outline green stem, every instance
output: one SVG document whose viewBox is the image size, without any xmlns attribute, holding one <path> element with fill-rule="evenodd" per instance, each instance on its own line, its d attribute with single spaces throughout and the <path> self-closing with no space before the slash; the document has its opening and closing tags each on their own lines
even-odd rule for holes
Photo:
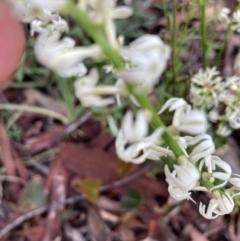
<svg viewBox="0 0 240 241">
<path fill-rule="evenodd" d="M 201 29 L 202 41 L 202 45 L 203 61 L 204 69 L 206 69 L 208 65 L 208 47 L 207 30 L 207 21 L 206 14 L 207 0 L 202 0 L 201 9 Z"/>
<path fill-rule="evenodd" d="M 71 79 L 60 79 L 59 82 L 60 89 L 64 100 L 65 106 L 67 113 L 68 120 L 71 122 L 74 121 L 75 117 L 74 110 L 74 97 L 72 93 L 73 93 L 73 88 Z"/>
<path fill-rule="evenodd" d="M 229 35 L 231 31 L 232 26 L 232 22 L 231 21 L 228 25 L 227 31 L 225 33 L 222 45 L 221 44 L 220 50 L 217 56 L 216 61 L 216 66 L 220 67 L 219 66 L 220 62 L 223 56 L 223 54 L 226 48 L 228 37 L 229 39 Z"/>
<path fill-rule="evenodd" d="M 124 68 L 124 63 L 120 57 L 120 55 L 118 51 L 111 48 L 107 42 L 103 34 L 102 29 L 91 22 L 86 13 L 80 10 L 70 1 L 69 0 L 65 8 L 65 12 L 66 14 L 70 14 L 74 17 L 76 22 L 88 33 L 88 35 L 92 37 L 95 43 L 97 43 L 101 48 L 104 54 L 111 60 L 113 65 L 118 69 Z"/>
<path fill-rule="evenodd" d="M 176 70 L 177 62 L 177 0 L 172 0 L 173 10 L 172 26 L 171 33 L 171 39 L 172 57 L 172 67 L 173 81 L 176 81 L 177 75 L 177 68 Z"/>
<path fill-rule="evenodd" d="M 219 66 L 220 62 L 222 58 L 227 45 L 227 42 L 229 38 L 229 36 L 231 32 L 233 24 L 233 21 L 231 20 L 228 25 L 227 31 L 225 33 L 222 45 L 221 45 L 220 49 L 216 58 L 216 66 L 220 67 Z M 237 10 L 240 9 L 240 3 L 239 1 L 237 8 Z"/>
<path fill-rule="evenodd" d="M 0 110 L 18 111 L 23 112 L 30 112 L 45 115 L 59 120 L 65 124 L 68 124 L 69 122 L 67 118 L 65 116 L 53 111 L 49 110 L 39 107 L 25 105 L 11 104 L 0 104 Z"/>
</svg>

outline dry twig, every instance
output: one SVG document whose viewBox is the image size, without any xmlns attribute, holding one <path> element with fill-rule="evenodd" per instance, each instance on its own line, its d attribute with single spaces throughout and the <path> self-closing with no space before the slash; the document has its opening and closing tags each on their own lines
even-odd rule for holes
<svg viewBox="0 0 240 241">
<path fill-rule="evenodd" d="M 82 194 L 74 197 L 67 198 L 64 203 L 54 203 L 39 208 L 24 214 L 21 216 L 17 218 L 12 222 L 4 227 L 4 228 L 0 230 L 0 239 L 4 237 L 6 234 L 26 221 L 34 217 L 35 216 L 40 215 L 50 210 L 56 210 L 63 205 L 67 205 L 76 203 L 77 202 L 82 201 L 86 199 L 86 195 Z M 105 186 L 100 187 L 99 192 L 104 192 L 110 190 L 110 189 L 120 187 L 125 185 L 135 180 L 149 171 L 152 165 L 151 164 L 147 164 L 142 168 L 131 175 L 115 182 L 111 184 L 103 185 Z"/>
</svg>

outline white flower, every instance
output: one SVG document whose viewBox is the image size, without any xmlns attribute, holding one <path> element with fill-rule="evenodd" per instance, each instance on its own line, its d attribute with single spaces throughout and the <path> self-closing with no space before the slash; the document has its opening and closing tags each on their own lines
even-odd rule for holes
<svg viewBox="0 0 240 241">
<path fill-rule="evenodd" d="M 196 110 L 191 110 L 181 116 L 180 116 L 178 125 L 176 125 L 177 129 L 182 132 L 194 135 L 199 135 L 197 134 L 205 133 L 207 129 L 207 120 L 205 114 L 201 111 L 194 109 Z"/>
<path fill-rule="evenodd" d="M 162 114 L 165 110 L 169 109 L 170 112 L 175 111 L 174 114 L 172 124 L 174 126 L 178 126 L 179 124 L 179 118 L 185 113 L 191 110 L 191 106 L 188 104 L 187 103 L 184 99 L 180 98 L 170 98 L 170 99 L 166 101 L 166 102 L 162 107 L 158 113 L 158 114 Z"/>
<path fill-rule="evenodd" d="M 132 0 L 124 0 L 124 3 L 127 5 L 131 5 L 132 4 Z"/>
<path fill-rule="evenodd" d="M 194 106 L 199 107 L 203 109 L 207 108 L 208 109 L 214 107 L 218 102 L 218 96 L 219 94 L 222 90 L 222 77 L 219 76 L 220 73 L 216 70 L 216 66 L 212 68 L 208 68 L 205 70 L 200 69 L 198 73 L 194 75 L 191 79 L 190 97 L 192 102 Z"/>
<path fill-rule="evenodd" d="M 101 51 L 99 47 L 95 45 L 84 47 L 74 47 L 75 43 L 73 39 L 66 37 L 60 40 L 60 33 L 56 32 L 49 34 L 45 32 L 37 36 L 34 48 L 36 57 L 39 62 L 46 67 L 54 71 L 63 77 L 82 76 L 87 72 L 86 68 L 82 61 L 87 58 L 98 59 L 101 55 Z"/>
<path fill-rule="evenodd" d="M 209 219 L 214 219 L 218 217 L 219 215 L 214 213 L 214 210 L 217 208 L 218 204 L 216 200 L 217 199 L 211 199 L 207 208 L 206 209 L 206 205 L 204 205 L 201 201 L 199 207 L 199 212 L 204 218 Z"/>
<path fill-rule="evenodd" d="M 67 1 L 65 0 L 25 0 L 25 2 L 26 2 L 32 6 L 36 8 L 42 9 L 46 9 L 46 8 L 50 9 L 59 10 L 65 5 Z"/>
<path fill-rule="evenodd" d="M 49 21 L 58 18 L 58 14 L 55 12 L 62 9 L 66 3 L 66 0 L 7 0 L 12 6 L 14 12 L 18 18 L 22 21 L 26 23 L 30 23 L 32 20 L 36 19 L 40 19 L 45 21 Z"/>
<path fill-rule="evenodd" d="M 160 114 L 167 109 L 169 109 L 169 111 L 175 111 L 173 117 L 172 126 L 176 127 L 179 131 L 187 133 L 194 135 L 200 134 L 205 132 L 207 128 L 207 121 L 206 117 L 204 113 L 198 110 L 191 110 L 191 106 L 184 100 L 181 98 L 171 98 L 166 102 L 158 113 L 159 114 Z"/>
<path fill-rule="evenodd" d="M 167 62 L 170 57 L 170 50 L 169 46 L 164 44 L 161 39 L 157 36 L 151 35 L 144 35 L 139 38 L 130 44 L 130 46 L 123 48 L 122 52 L 125 57 L 130 63 L 133 66 L 126 70 L 121 70 L 117 71 L 117 75 L 121 78 L 127 82 L 132 83 L 139 85 L 137 91 L 147 93 L 151 92 L 154 85 L 158 82 L 160 77 L 167 65 Z"/>
<path fill-rule="evenodd" d="M 87 12 L 94 23 L 98 25 L 102 25 L 105 31 L 106 36 L 109 43 L 111 47 L 118 49 L 120 47 L 117 39 L 116 28 L 114 22 L 115 19 L 124 19 L 130 17 L 133 13 L 133 11 L 131 7 L 127 6 L 116 6 L 116 0 L 84 0 L 80 1 L 79 6 L 82 10 Z"/>
<path fill-rule="evenodd" d="M 229 213 L 233 211 L 234 207 L 234 202 L 232 198 L 229 194 L 228 192 L 225 192 L 224 196 L 217 191 L 213 193 L 214 195 L 217 199 L 218 205 L 218 210 L 217 208 L 214 212 L 219 215 L 224 215 Z"/>
<path fill-rule="evenodd" d="M 128 111 L 125 115 L 122 121 L 122 128 L 123 133 L 128 140 L 129 143 L 140 141 L 147 135 L 148 131 L 148 127 L 149 115 L 150 113 L 145 112 L 147 111 L 139 110 L 136 115 L 136 119 L 134 124 L 133 113 L 132 111 Z"/>
<path fill-rule="evenodd" d="M 207 173 L 203 173 L 203 177 L 204 179 L 208 179 L 209 181 L 214 182 L 216 178 L 222 181 L 224 181 L 223 182 L 211 188 L 210 191 L 214 191 L 212 190 L 218 189 L 225 186 L 229 180 L 231 176 L 232 172 L 232 170 L 229 164 L 219 158 L 220 157 L 214 156 L 207 156 L 203 159 L 202 159 L 199 165 L 199 170 L 202 171 L 204 163 L 207 168 Z"/>
<path fill-rule="evenodd" d="M 216 134 L 220 135 L 221 136 L 225 137 L 229 136 L 232 132 L 232 129 L 228 126 L 225 124 L 220 123 L 218 126 L 218 128 L 216 132 Z"/>
<path fill-rule="evenodd" d="M 229 123 L 231 128 L 236 129 L 240 129 L 240 108 L 239 108 L 233 113 L 236 115 L 228 116 L 226 113 L 226 115 L 228 118 Z"/>
<path fill-rule="evenodd" d="M 181 190 L 180 188 L 176 188 L 171 185 L 169 185 L 168 189 L 170 196 L 174 198 L 176 200 L 181 201 L 186 199 L 188 200 L 192 200 L 194 203 L 194 201 L 191 197 L 191 192 Z"/>
<path fill-rule="evenodd" d="M 181 115 L 183 111 L 184 112 L 188 111 L 192 108 L 191 107 L 185 100 L 181 98 L 178 98 L 174 97 L 176 98 L 171 98 L 168 100 L 166 102 L 162 107 L 158 113 L 159 114 L 163 113 L 165 110 L 169 109 L 170 113 L 172 111 L 177 111 L 177 110 L 181 113 L 178 115 Z"/>
<path fill-rule="evenodd" d="M 166 177 L 166 181 L 167 181 L 169 185 L 171 185 L 176 188 L 179 188 L 184 191 L 188 191 L 192 189 L 195 185 L 198 180 L 199 180 L 200 176 L 199 172 L 197 169 L 191 162 L 187 161 L 184 164 L 180 165 L 174 165 L 174 171 L 171 173 L 168 166 L 169 165 L 165 165 L 164 170 Z"/>
<path fill-rule="evenodd" d="M 230 21 L 229 16 L 229 15 L 231 11 L 229 8 L 225 7 L 223 7 L 220 12 L 218 16 L 218 18 L 220 21 L 224 21 L 229 22 Z"/>
<path fill-rule="evenodd" d="M 115 94 L 118 92 L 118 88 L 115 86 L 96 86 L 98 82 L 99 78 L 99 74 L 97 70 L 98 69 L 92 69 L 89 74 L 80 78 L 80 79 L 76 80 L 74 84 L 75 92 L 76 97 L 80 100 L 82 105 L 85 106 L 106 106 L 115 102 L 114 98 L 111 97 L 103 98 L 99 95 L 104 95 Z"/>
<path fill-rule="evenodd" d="M 50 34 L 54 32 L 60 32 L 58 33 L 68 32 L 69 29 L 67 21 L 60 17 L 56 20 L 52 20 L 52 22 L 46 25 L 47 24 L 43 21 L 39 19 L 37 19 L 33 20 L 30 24 L 30 35 L 33 36 L 35 32 L 38 33 L 43 33 Z"/>
<path fill-rule="evenodd" d="M 233 15 L 233 23 L 232 28 L 234 31 L 238 31 L 239 33 L 240 29 L 240 10 L 238 10 L 234 12 Z"/>
<path fill-rule="evenodd" d="M 235 187 L 240 189 L 240 175 L 236 174 L 232 174 L 238 177 L 233 177 L 229 179 L 229 183 L 230 183 L 235 186 Z"/>
<path fill-rule="evenodd" d="M 232 77 L 228 77 L 224 83 L 224 87 L 227 88 L 228 88 L 232 91 L 236 92 L 236 91 L 240 90 L 240 80 L 239 76 L 230 76 Z"/>
<path fill-rule="evenodd" d="M 219 121 L 221 118 L 221 116 L 220 116 L 217 108 L 212 109 L 209 113 L 208 116 L 208 117 L 210 121 L 215 123 Z"/>
<path fill-rule="evenodd" d="M 219 216 L 220 215 L 224 215 L 229 213 L 233 211 L 234 206 L 234 202 L 231 196 L 226 192 L 223 194 L 221 194 L 217 191 L 216 191 L 212 194 L 216 197 L 212 199 L 211 199 L 208 206 L 207 210 L 206 211 L 206 206 L 201 203 L 200 202 L 199 210 L 200 214 L 204 217 L 208 219 L 213 219 Z"/>
<path fill-rule="evenodd" d="M 200 159 L 203 158 L 204 158 L 214 153 L 215 151 L 215 146 L 214 144 L 211 136 L 207 134 L 202 134 L 195 137 L 186 136 L 184 138 L 186 142 L 188 147 L 191 146 L 196 145 L 193 149 L 189 156 L 190 160 L 196 162 Z"/>
<path fill-rule="evenodd" d="M 159 157 L 153 154 L 150 147 L 155 143 L 158 142 L 158 141 L 164 130 L 164 128 L 160 128 L 154 131 L 154 133 L 148 137 L 145 138 L 138 142 L 128 145 L 128 140 L 124 135 L 122 131 L 119 131 L 118 135 L 115 142 L 116 152 L 119 158 L 124 161 L 127 162 L 131 162 L 135 164 L 139 164 L 143 163 L 146 159 L 150 159 L 155 160 Z M 144 152 L 140 155 L 138 155 L 142 152 Z"/>
</svg>

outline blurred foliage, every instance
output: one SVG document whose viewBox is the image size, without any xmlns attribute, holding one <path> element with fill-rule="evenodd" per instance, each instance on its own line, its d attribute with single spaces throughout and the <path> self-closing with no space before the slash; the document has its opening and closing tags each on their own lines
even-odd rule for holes
<svg viewBox="0 0 240 241">
<path fill-rule="evenodd" d="M 83 180 L 79 183 L 79 186 L 82 193 L 86 195 L 87 199 L 93 203 L 96 203 L 98 199 L 99 193 L 99 188 L 101 187 L 102 183 L 102 181 L 98 179 L 92 179 L 88 178 Z"/>
<path fill-rule="evenodd" d="M 121 208 L 126 210 L 130 210 L 136 208 L 140 205 L 142 200 L 142 196 L 140 192 L 136 189 L 132 188 L 128 188 L 125 192 L 124 196 L 122 197 L 121 204 Z"/>
</svg>

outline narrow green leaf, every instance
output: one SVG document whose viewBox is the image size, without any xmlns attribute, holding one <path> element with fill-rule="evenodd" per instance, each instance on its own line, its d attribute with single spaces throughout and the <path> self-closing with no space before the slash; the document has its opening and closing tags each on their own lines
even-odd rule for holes
<svg viewBox="0 0 240 241">
<path fill-rule="evenodd" d="M 122 199 L 121 204 L 121 208 L 124 209 L 130 210 L 131 209 L 137 208 L 140 204 L 142 200 L 142 196 L 140 192 L 136 189 L 132 188 L 128 188 L 130 189 L 127 189 Z"/>
<path fill-rule="evenodd" d="M 99 189 L 101 186 L 102 185 L 102 181 L 98 179 L 83 179 L 79 184 L 79 186 L 83 194 L 85 194 L 88 200 L 94 203 L 96 203 L 98 199 Z"/>
</svg>

